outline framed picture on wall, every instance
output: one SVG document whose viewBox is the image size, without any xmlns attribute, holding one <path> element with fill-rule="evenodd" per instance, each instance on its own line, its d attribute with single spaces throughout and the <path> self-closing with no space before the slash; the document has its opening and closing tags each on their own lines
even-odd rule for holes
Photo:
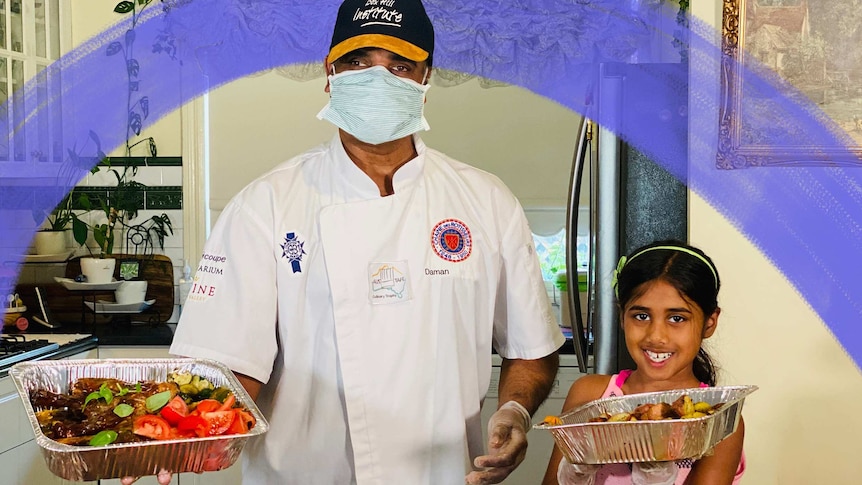
<svg viewBox="0 0 862 485">
<path fill-rule="evenodd" d="M 140 273 L 140 261 L 133 259 L 125 259 L 120 261 L 120 268 L 119 272 L 121 280 L 138 280 Z"/>
<path fill-rule="evenodd" d="M 776 166 L 862 165 L 862 41 L 862 11 L 857 0 L 723 0 L 721 89 L 717 167 L 725 169 Z M 768 123 L 771 113 L 777 112 L 774 98 L 752 94 L 755 90 L 744 90 L 743 71 L 757 64 L 757 69 L 768 68 L 818 107 L 852 139 L 851 146 L 842 148 L 793 145 L 793 134 L 784 136 L 789 142 L 776 142 L 775 128 Z"/>
</svg>

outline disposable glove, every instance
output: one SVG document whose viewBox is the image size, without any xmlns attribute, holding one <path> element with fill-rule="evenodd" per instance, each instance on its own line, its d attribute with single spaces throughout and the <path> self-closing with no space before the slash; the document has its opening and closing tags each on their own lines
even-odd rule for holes
<svg viewBox="0 0 862 485">
<path fill-rule="evenodd" d="M 570 464 L 564 456 L 558 465 L 557 478 L 559 485 L 594 485 L 595 481 L 596 473 L 600 467 L 599 465 L 579 464 Z"/>
<path fill-rule="evenodd" d="M 172 477 L 172 473 L 168 472 L 162 469 L 157 476 L 157 480 L 160 485 L 169 485 L 171 481 Z M 120 481 L 121 485 L 130 485 L 136 482 L 140 477 L 124 477 Z"/>
<path fill-rule="evenodd" d="M 678 467 L 674 461 L 664 461 L 662 462 L 634 463 L 632 467 L 632 485 L 673 485 L 677 477 Z"/>
<path fill-rule="evenodd" d="M 499 483 L 505 479 L 524 459 L 527 447 L 526 433 L 531 427 L 531 418 L 529 412 L 519 403 L 515 401 L 508 401 L 499 408 L 490 418 L 488 424 L 488 446 L 489 454 L 477 457 L 474 461 L 474 465 L 482 470 L 470 472 L 465 478 L 466 484 L 475 485 L 494 484 Z"/>
</svg>

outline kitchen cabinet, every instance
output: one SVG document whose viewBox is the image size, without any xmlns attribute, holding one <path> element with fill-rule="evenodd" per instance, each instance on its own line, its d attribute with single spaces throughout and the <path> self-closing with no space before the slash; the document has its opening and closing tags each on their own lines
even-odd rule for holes
<svg viewBox="0 0 862 485">
<path fill-rule="evenodd" d="M 70 30 L 67 12 L 70 6 L 70 0 L 45 0 L 37 2 L 22 0 L 1 0 L 0 5 L 0 102 L 4 103 L 22 91 L 26 82 L 38 74 L 67 51 L 70 44 Z M 26 128 L 10 130 L 9 142 L 0 146 L 0 176 L 33 177 L 48 177 L 56 173 L 66 155 L 62 147 L 63 135 L 63 125 L 59 116 L 53 117 L 56 121 L 50 126 L 32 127 L 24 123 L 26 114 L 39 106 L 47 106 L 47 109 L 60 110 L 50 104 L 52 94 L 46 87 L 41 87 L 33 93 L 33 106 L 12 106 L 0 116 L 0 124 Z M 59 79 L 49 79 L 53 90 L 59 88 Z"/>
</svg>

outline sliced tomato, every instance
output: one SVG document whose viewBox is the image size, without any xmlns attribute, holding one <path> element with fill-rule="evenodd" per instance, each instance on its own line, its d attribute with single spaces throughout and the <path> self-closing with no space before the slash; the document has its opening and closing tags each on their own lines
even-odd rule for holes
<svg viewBox="0 0 862 485">
<path fill-rule="evenodd" d="M 232 393 L 228 395 L 228 396 L 218 410 L 220 411 L 224 411 L 229 410 L 233 407 L 236 401 L 235 397 Z"/>
<path fill-rule="evenodd" d="M 256 421 L 253 415 L 240 408 L 232 409 L 235 414 L 234 420 L 227 432 L 227 434 L 245 434 L 253 427 Z"/>
<path fill-rule="evenodd" d="M 159 414 L 172 425 L 177 425 L 181 419 L 187 416 L 189 412 L 188 407 L 183 399 L 178 394 L 162 408 Z"/>
<path fill-rule="evenodd" d="M 213 399 L 205 399 L 198 402 L 194 410 L 194 414 L 203 414 L 209 412 L 217 411 L 223 404 L 217 400 Z"/>
<path fill-rule="evenodd" d="M 170 424 L 164 419 L 157 415 L 147 415 L 140 416 L 133 421 L 133 433 L 142 436 L 158 440 L 163 440 L 170 439 L 172 434 Z"/>
<path fill-rule="evenodd" d="M 201 416 L 192 414 L 183 418 L 178 422 L 177 427 L 178 432 L 182 434 L 193 434 L 202 437 L 207 436 L 208 424 L 206 420 Z"/>
<path fill-rule="evenodd" d="M 233 422 L 236 415 L 233 411 L 215 411 L 202 413 L 201 416 L 207 423 L 207 436 L 215 436 L 225 434 L 228 430 Z"/>
</svg>

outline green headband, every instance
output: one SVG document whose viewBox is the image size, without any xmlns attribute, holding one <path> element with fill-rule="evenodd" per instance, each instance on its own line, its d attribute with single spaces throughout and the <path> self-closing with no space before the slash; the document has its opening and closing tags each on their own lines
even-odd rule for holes
<svg viewBox="0 0 862 485">
<path fill-rule="evenodd" d="M 705 257 L 698 253 L 687 248 L 676 246 L 655 246 L 653 247 L 647 248 L 631 256 L 631 258 L 627 258 L 625 255 L 621 257 L 616 268 L 613 273 L 612 278 L 612 284 L 617 298 L 619 297 L 618 292 L 618 276 L 624 268 L 626 264 L 640 255 L 653 250 L 664 249 L 677 251 L 686 253 L 695 257 L 702 261 L 713 273 L 716 289 L 718 285 L 718 278 L 716 269 L 714 267 Z"/>
</svg>

